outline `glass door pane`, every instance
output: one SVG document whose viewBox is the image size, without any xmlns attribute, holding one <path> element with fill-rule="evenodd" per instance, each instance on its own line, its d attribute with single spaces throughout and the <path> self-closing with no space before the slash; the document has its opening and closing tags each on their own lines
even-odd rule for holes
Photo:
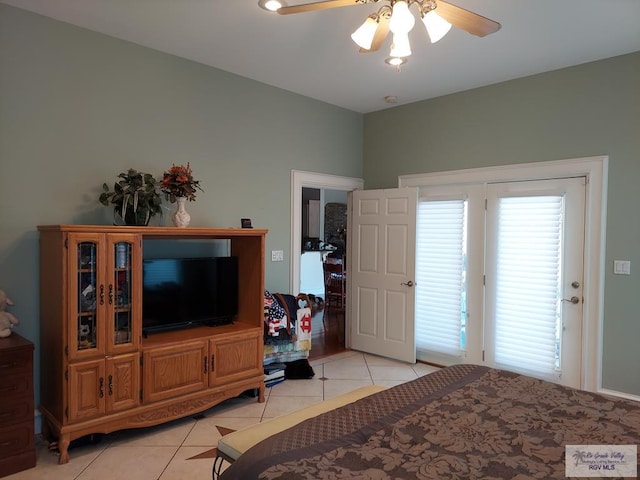
<svg viewBox="0 0 640 480">
<path fill-rule="evenodd" d="M 564 204 L 564 196 L 499 197 L 497 215 L 498 223 L 495 293 L 495 365 L 522 370 L 532 370 L 546 377 L 553 378 L 560 369 L 561 296 L 562 292 L 562 251 Z"/>
<path fill-rule="evenodd" d="M 77 283 L 78 287 L 77 296 L 77 350 L 84 350 L 96 348 L 98 328 L 97 319 L 97 305 L 100 295 L 97 279 L 97 244 L 94 242 L 80 242 L 77 247 Z"/>
<path fill-rule="evenodd" d="M 114 321 L 113 330 L 114 334 L 113 343 L 115 345 L 130 343 L 132 338 L 132 309 L 131 307 L 132 287 L 131 275 L 132 271 L 132 245 L 128 242 L 118 242 L 114 244 L 114 257 L 115 261 L 114 270 L 114 278 L 109 288 L 115 290 L 110 295 L 110 302 L 113 302 Z"/>
<path fill-rule="evenodd" d="M 415 310 L 416 348 L 429 354 L 433 352 L 457 358 L 461 356 L 466 346 L 466 245 L 467 201 L 463 199 L 449 200 L 428 200 L 424 199 L 419 202 L 418 209 L 416 259 L 416 306 Z"/>
</svg>

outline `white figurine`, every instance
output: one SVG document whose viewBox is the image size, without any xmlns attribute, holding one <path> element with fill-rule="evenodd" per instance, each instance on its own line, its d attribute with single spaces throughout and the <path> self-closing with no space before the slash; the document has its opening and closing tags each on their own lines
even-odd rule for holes
<svg viewBox="0 0 640 480">
<path fill-rule="evenodd" d="M 4 337 L 8 337 L 11 333 L 11 328 L 19 323 L 18 319 L 14 315 L 10 313 L 5 311 L 7 306 L 12 306 L 13 302 L 7 296 L 4 291 L 0 290 L 0 338 Z"/>
</svg>

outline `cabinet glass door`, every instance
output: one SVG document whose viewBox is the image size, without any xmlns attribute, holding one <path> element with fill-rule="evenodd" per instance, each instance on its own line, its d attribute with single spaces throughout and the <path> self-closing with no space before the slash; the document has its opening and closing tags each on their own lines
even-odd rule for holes
<svg viewBox="0 0 640 480">
<path fill-rule="evenodd" d="M 98 316 L 97 311 L 99 302 L 104 301 L 104 286 L 99 284 L 97 269 L 98 265 L 98 242 L 82 241 L 77 244 L 76 264 L 77 286 L 77 307 L 76 322 L 77 334 L 76 347 L 78 351 L 98 348 Z"/>
<path fill-rule="evenodd" d="M 107 321 L 106 335 L 107 343 L 107 353 L 118 354 L 135 351 L 139 343 L 141 311 L 140 291 L 141 275 L 141 262 L 140 237 L 135 234 L 107 234 L 107 261 L 108 267 L 106 271 L 107 297 L 105 314 Z"/>
<path fill-rule="evenodd" d="M 113 244 L 115 264 L 113 269 L 114 277 L 110 287 L 114 290 L 112 299 L 113 305 L 113 345 L 119 345 L 131 343 L 132 336 L 133 332 L 132 327 L 132 280 L 131 276 L 132 270 L 132 245 L 128 242 L 120 241 Z"/>
</svg>

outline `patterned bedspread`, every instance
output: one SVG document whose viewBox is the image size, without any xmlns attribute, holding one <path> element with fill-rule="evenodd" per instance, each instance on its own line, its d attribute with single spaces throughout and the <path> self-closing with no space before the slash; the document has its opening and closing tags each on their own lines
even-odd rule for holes
<svg viewBox="0 0 640 480">
<path fill-rule="evenodd" d="M 375 479 L 540 479 L 565 478 L 565 445 L 640 445 L 640 404 L 577 390 L 505 371 L 472 365 L 456 365 L 392 388 L 306 421 L 267 439 L 246 452 L 222 474 L 222 480 Z"/>
</svg>

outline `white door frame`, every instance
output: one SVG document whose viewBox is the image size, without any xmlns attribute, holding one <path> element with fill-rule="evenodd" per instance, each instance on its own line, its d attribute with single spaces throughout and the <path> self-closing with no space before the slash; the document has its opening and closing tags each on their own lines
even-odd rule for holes
<svg viewBox="0 0 640 480">
<path fill-rule="evenodd" d="M 295 295 L 299 293 L 300 285 L 300 266 L 302 234 L 302 187 L 348 191 L 358 189 L 363 189 L 364 185 L 363 179 L 295 170 L 291 170 L 291 230 L 290 289 L 291 293 Z"/>
<path fill-rule="evenodd" d="M 606 210 L 608 175 L 608 155 L 564 160 L 470 169 L 464 170 L 400 176 L 398 180 L 399 187 L 412 186 L 417 187 L 485 182 L 505 182 L 523 180 L 539 180 L 577 176 L 587 176 L 585 211 L 584 292 L 584 319 L 582 345 L 582 365 L 581 380 L 583 390 L 601 391 L 603 309 L 604 305 Z"/>
</svg>

